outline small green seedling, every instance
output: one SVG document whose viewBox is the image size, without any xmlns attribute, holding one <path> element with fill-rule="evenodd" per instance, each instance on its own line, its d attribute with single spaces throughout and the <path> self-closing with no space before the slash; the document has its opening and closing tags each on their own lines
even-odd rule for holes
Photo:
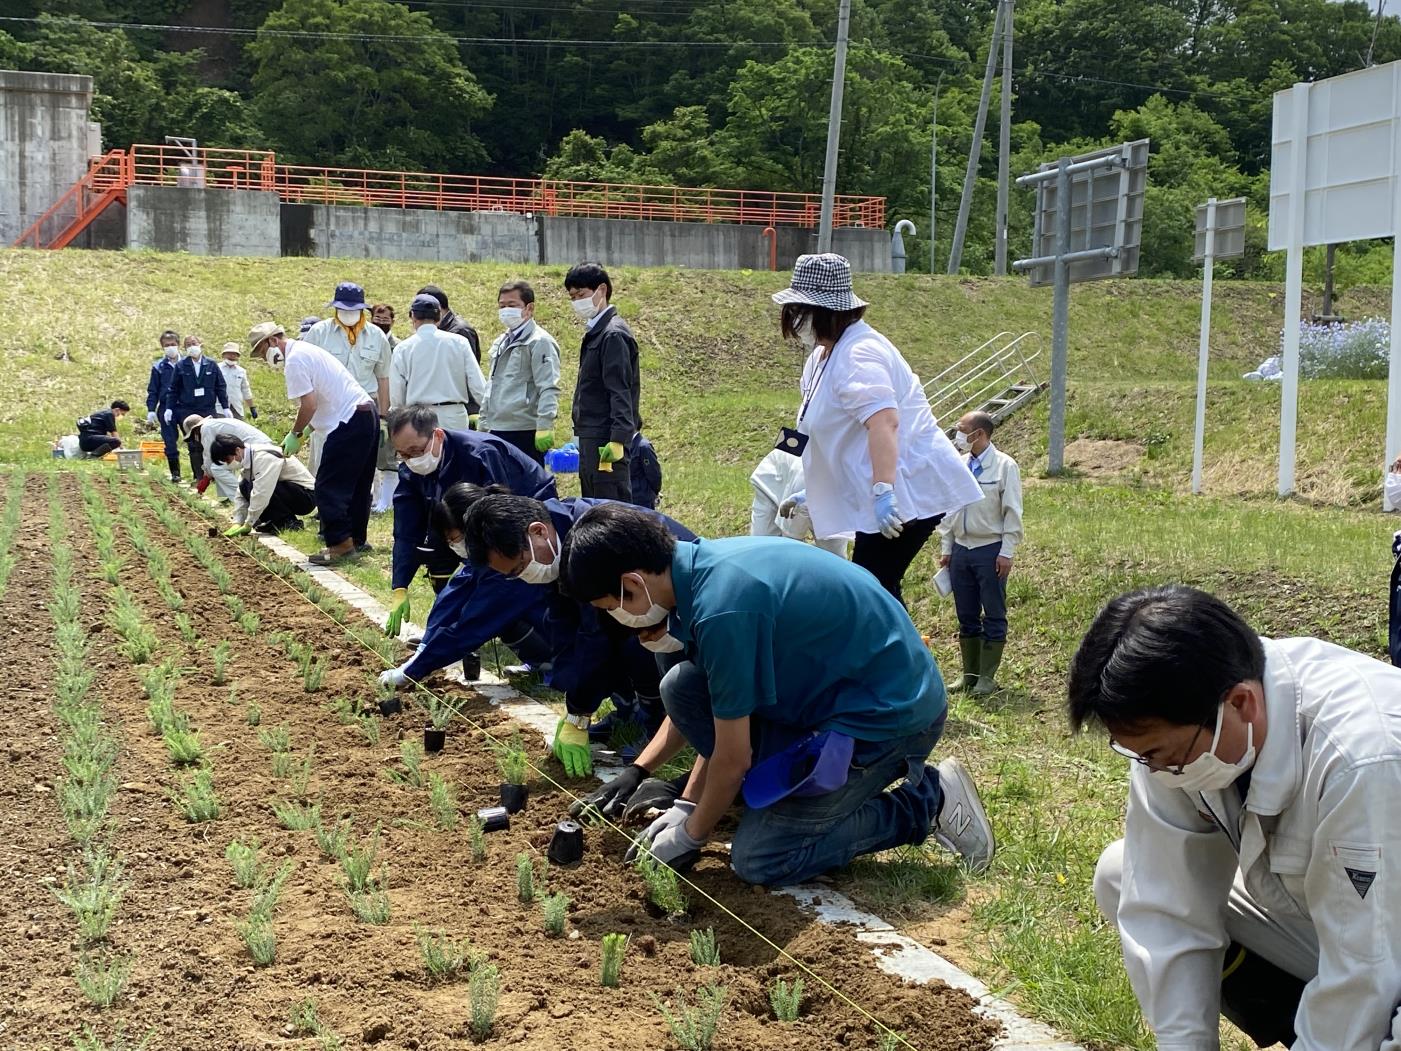
<svg viewBox="0 0 1401 1051">
<path fill-rule="evenodd" d="M 781 978 L 776 979 L 769 991 L 769 999 L 776 1018 L 781 1022 L 795 1022 L 800 1015 L 804 984 L 803 980 L 800 976 L 790 983 Z"/>
<path fill-rule="evenodd" d="M 73 1035 L 73 1051 L 145 1051 L 154 1035 L 154 1030 L 150 1031 L 142 1040 L 136 1042 L 126 1037 L 125 1033 L 119 1026 L 110 1041 L 103 1041 L 91 1027 L 85 1024 L 82 1033 Z"/>
<path fill-rule="evenodd" d="M 438 827 L 444 830 L 452 830 L 457 826 L 458 814 L 456 793 L 452 785 L 436 773 L 430 773 L 427 778 L 430 791 L 430 808 Z"/>
<path fill-rule="evenodd" d="M 233 869 L 236 886 L 244 889 L 252 889 L 258 881 L 261 870 L 261 866 L 258 855 L 258 844 L 255 840 L 247 844 L 234 840 L 226 847 L 225 856 Z"/>
<path fill-rule="evenodd" d="M 303 831 L 313 828 L 320 823 L 319 803 L 306 806 L 292 801 L 274 800 L 271 805 L 274 813 L 280 823 L 288 830 Z"/>
<path fill-rule="evenodd" d="M 343 850 L 340 859 L 341 867 L 346 879 L 346 885 L 349 892 L 363 892 L 370 888 L 375 861 L 379 847 L 379 831 L 378 826 L 366 844 Z"/>
<path fill-rule="evenodd" d="M 493 1029 L 499 998 L 499 975 L 496 965 L 484 963 L 476 967 L 472 972 L 469 984 L 469 998 L 471 1019 L 470 1028 L 475 1039 L 481 1041 L 489 1037 Z"/>
<path fill-rule="evenodd" d="M 274 962 L 276 954 L 276 936 L 270 914 L 258 911 L 251 911 L 245 920 L 236 922 L 236 927 L 248 950 L 255 965 L 260 967 L 267 966 Z"/>
<path fill-rule="evenodd" d="M 353 702 L 344 695 L 333 699 L 326 707 L 337 719 L 342 725 L 348 725 L 356 720 Z"/>
<path fill-rule="evenodd" d="M 99 850 L 85 852 L 83 873 L 70 861 L 67 870 L 67 876 L 62 887 L 52 889 L 58 900 L 73 911 L 78 922 L 80 937 L 84 943 L 90 945 L 104 940 L 126 887 L 121 881 L 122 867 L 119 860 Z"/>
<path fill-rule="evenodd" d="M 689 910 L 689 901 L 681 890 L 676 872 L 668 865 L 655 859 L 648 850 L 644 849 L 639 856 L 636 865 L 647 889 L 648 898 L 654 906 L 667 916 L 682 916 Z"/>
<path fill-rule="evenodd" d="M 372 715 L 362 715 L 357 718 L 356 722 L 368 745 L 374 746 L 380 744 L 381 732 L 379 720 Z"/>
<path fill-rule="evenodd" d="M 260 627 L 261 623 L 260 616 L 255 612 L 250 611 L 237 618 L 238 625 L 250 636 L 256 635 Z"/>
<path fill-rule="evenodd" d="M 293 862 L 287 861 L 272 876 L 262 873 L 254 888 L 255 893 L 250 908 L 250 915 L 256 913 L 271 917 L 279 900 L 283 888 L 293 869 Z"/>
<path fill-rule="evenodd" d="M 74 973 L 80 989 L 89 1001 L 100 1007 L 110 1007 L 124 990 L 131 973 L 133 962 L 131 958 L 102 957 L 86 954 L 80 957 Z"/>
<path fill-rule="evenodd" d="M 619 986 L 621 969 L 628 942 L 628 936 L 621 933 L 609 933 L 602 938 L 601 984 L 606 987 L 615 987 Z"/>
<path fill-rule="evenodd" d="M 314 765 L 315 749 L 315 742 L 309 748 L 307 753 L 300 760 L 293 763 L 290 773 L 290 788 L 293 795 L 300 799 L 304 799 L 308 791 L 310 776 Z"/>
<path fill-rule="evenodd" d="M 395 783 L 411 787 L 423 787 L 424 779 L 421 767 L 424 756 L 422 745 L 418 742 L 406 740 L 400 743 L 400 761 L 403 769 L 390 769 L 385 771 L 385 776 Z"/>
<path fill-rule="evenodd" d="M 496 760 L 503 782 L 513 785 L 522 785 L 526 783 L 529 766 L 529 760 L 520 736 L 517 732 L 509 743 L 495 745 Z"/>
<path fill-rule="evenodd" d="M 271 766 L 273 777 L 280 779 L 286 779 L 291 775 L 294 759 L 290 753 L 284 752 L 273 752 Z"/>
<path fill-rule="evenodd" d="M 901 1051 L 909 1045 L 901 1033 L 887 1029 L 882 1032 L 878 1047 L 879 1051 Z"/>
<path fill-rule="evenodd" d="M 346 855 L 346 847 L 352 824 L 348 821 L 328 825 L 320 820 L 319 815 L 313 829 L 317 844 L 324 856 L 331 860 L 339 861 Z"/>
<path fill-rule="evenodd" d="M 349 896 L 353 913 L 360 921 L 375 925 L 382 925 L 389 921 L 391 908 L 387 892 L 380 886 L 375 886 L 366 891 L 351 892 Z"/>
<path fill-rule="evenodd" d="M 258 735 L 259 741 L 274 754 L 286 754 L 291 752 L 292 748 L 289 729 L 284 723 L 280 725 L 259 730 Z"/>
<path fill-rule="evenodd" d="M 524 903 L 531 903 L 535 897 L 535 878 L 533 861 L 527 853 L 522 852 L 516 858 L 516 881 L 519 900 Z"/>
<path fill-rule="evenodd" d="M 172 727 L 163 732 L 162 738 L 172 762 L 178 766 L 196 765 L 204 761 L 204 754 L 197 733 Z"/>
<path fill-rule="evenodd" d="M 421 927 L 415 927 L 416 941 L 424 967 L 431 979 L 441 981 L 471 969 L 478 961 L 468 946 L 455 942 L 442 931 L 433 932 Z"/>
<path fill-rule="evenodd" d="M 676 988 L 674 999 L 676 1006 L 675 1013 L 661 1000 L 652 993 L 652 999 L 667 1023 L 673 1037 L 684 1051 L 710 1051 L 728 1000 L 728 994 L 723 986 L 707 985 L 697 989 L 696 1003 L 693 1007 L 686 999 L 683 990 Z"/>
<path fill-rule="evenodd" d="M 200 639 L 189 616 L 182 612 L 174 615 L 176 625 L 182 640 L 192 647 L 199 645 Z"/>
<path fill-rule="evenodd" d="M 543 920 L 545 933 L 550 937 L 559 937 L 564 934 L 566 923 L 567 912 L 571 899 L 563 893 L 556 893 L 543 897 L 542 902 Z"/>
<path fill-rule="evenodd" d="M 197 771 L 191 779 L 183 784 L 178 790 L 172 792 L 172 798 L 178 808 L 187 821 L 197 823 L 214 820 L 221 814 L 221 807 L 212 782 L 212 774 L 207 767 Z"/>
<path fill-rule="evenodd" d="M 250 702 L 247 707 L 246 712 L 246 721 L 249 726 L 256 727 L 261 723 L 261 710 L 256 702 Z"/>
<path fill-rule="evenodd" d="M 317 1035 L 324 1027 L 318 1016 L 317 1009 L 314 999 L 309 998 L 297 1004 L 292 1010 L 289 1022 L 295 1036 L 308 1036 Z"/>
<path fill-rule="evenodd" d="M 691 960 L 698 966 L 717 966 L 720 962 L 717 943 L 713 928 L 708 928 L 702 931 L 698 929 L 691 931 L 689 936 Z"/>
<path fill-rule="evenodd" d="M 480 862 L 485 860 L 487 853 L 485 830 L 483 822 L 474 814 L 469 818 L 467 830 L 470 853 L 473 861 Z"/>
<path fill-rule="evenodd" d="M 227 641 L 221 641 L 214 649 L 211 654 L 212 664 L 212 680 L 214 685 L 221 686 L 226 683 L 228 665 L 231 655 L 231 647 Z"/>
</svg>

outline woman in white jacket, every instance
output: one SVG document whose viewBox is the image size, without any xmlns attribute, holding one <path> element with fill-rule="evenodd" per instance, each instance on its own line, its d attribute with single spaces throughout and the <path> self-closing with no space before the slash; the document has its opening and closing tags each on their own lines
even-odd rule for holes
<svg viewBox="0 0 1401 1051">
<path fill-rule="evenodd" d="M 790 287 L 771 297 L 782 306 L 781 327 L 785 337 L 799 339 L 811 352 L 803 372 L 801 405 L 795 429 L 785 429 L 776 447 L 802 457 L 807 489 L 784 502 L 787 509 L 806 503 L 816 537 L 855 536 L 851 560 L 869 570 L 894 597 L 902 600 L 902 577 L 944 515 L 982 498 L 981 490 L 934 419 L 917 376 L 893 344 L 863 320 L 867 304 L 853 294 L 849 261 L 838 254 L 802 255 L 795 264 Z"/>
</svg>

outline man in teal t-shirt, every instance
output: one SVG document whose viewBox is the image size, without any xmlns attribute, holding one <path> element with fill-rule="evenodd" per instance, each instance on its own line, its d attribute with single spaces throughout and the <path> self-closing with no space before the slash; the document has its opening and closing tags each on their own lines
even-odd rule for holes
<svg viewBox="0 0 1401 1051">
<path fill-rule="evenodd" d="M 674 865 L 691 863 L 743 786 L 748 808 L 732 841 L 731 864 L 741 878 L 764 885 L 799 882 L 865 854 L 923 841 L 931 834 L 978 870 L 989 864 L 996 844 L 971 778 L 955 758 L 930 768 L 925 761 L 940 736 L 946 716 L 945 688 L 932 656 L 904 610 L 865 569 L 809 546 L 778 538 L 739 538 L 680 545 L 646 513 L 622 504 L 604 504 L 578 519 L 561 556 L 567 591 L 639 631 L 648 648 L 686 652 L 687 659 L 668 672 L 660 689 L 669 720 L 636 762 L 652 772 L 689 742 L 701 756 L 681 798 L 643 833 L 653 855 Z"/>
</svg>

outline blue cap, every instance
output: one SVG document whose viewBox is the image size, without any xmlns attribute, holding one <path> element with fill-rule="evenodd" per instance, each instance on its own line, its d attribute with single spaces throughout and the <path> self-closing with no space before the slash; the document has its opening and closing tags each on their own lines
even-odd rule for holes
<svg viewBox="0 0 1401 1051">
<path fill-rule="evenodd" d="M 321 318 L 313 316 L 303 317 L 300 323 L 300 334 L 304 335 L 314 326 L 320 322 Z"/>
<path fill-rule="evenodd" d="M 425 293 L 418 293 L 413 299 L 410 306 L 410 315 L 422 318 L 436 313 L 440 313 L 442 308 L 439 302 L 433 295 Z"/>
<path fill-rule="evenodd" d="M 822 731 L 808 736 L 760 762 L 750 769 L 743 780 L 742 791 L 746 806 L 756 809 L 767 807 L 791 795 L 802 797 L 826 794 L 842 787 L 848 781 L 855 742 L 850 736 L 834 731 Z"/>
<path fill-rule="evenodd" d="M 331 308 L 349 310 L 361 310 L 368 309 L 362 286 L 349 282 L 342 282 L 337 285 L 332 301 L 328 304 Z"/>
</svg>

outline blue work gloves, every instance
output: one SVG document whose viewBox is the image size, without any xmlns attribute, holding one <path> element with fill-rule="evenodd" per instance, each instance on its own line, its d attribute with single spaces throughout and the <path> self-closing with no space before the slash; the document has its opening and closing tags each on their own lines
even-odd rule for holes
<svg viewBox="0 0 1401 1051">
<path fill-rule="evenodd" d="M 898 538 L 902 534 L 903 526 L 896 499 L 893 485 L 887 482 L 875 482 L 872 487 L 876 523 L 881 534 L 888 539 Z"/>
</svg>

